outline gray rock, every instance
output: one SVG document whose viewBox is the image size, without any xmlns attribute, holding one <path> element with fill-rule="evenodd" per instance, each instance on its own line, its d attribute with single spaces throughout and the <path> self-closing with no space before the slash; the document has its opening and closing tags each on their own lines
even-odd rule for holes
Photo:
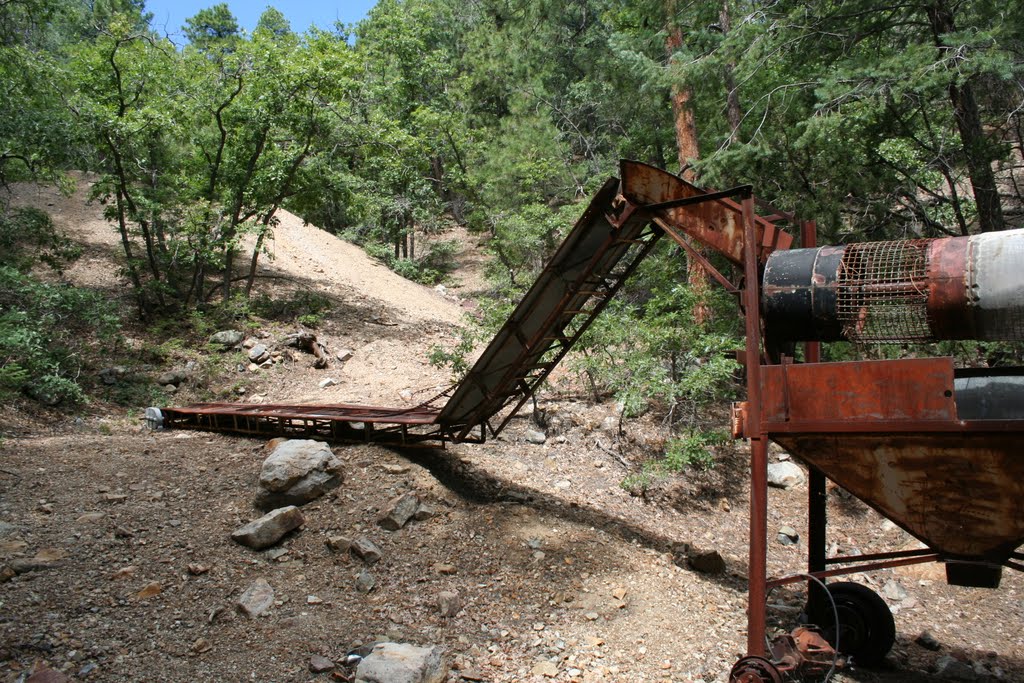
<svg viewBox="0 0 1024 683">
<path fill-rule="evenodd" d="M 8 566 L 16 575 L 38 571 L 42 571 L 61 566 L 63 562 L 57 559 L 23 558 L 16 558 L 9 561 Z"/>
<path fill-rule="evenodd" d="M 898 602 L 903 600 L 908 597 L 908 592 L 899 582 L 889 578 L 884 584 L 881 591 L 881 595 L 885 598 L 893 602 Z"/>
<path fill-rule="evenodd" d="M 268 582 L 264 578 L 259 578 L 241 595 L 236 603 L 237 609 L 250 618 L 255 618 L 266 612 L 273 605 L 274 599 L 274 591 Z"/>
<path fill-rule="evenodd" d="M 724 559 L 717 550 L 706 550 L 693 549 L 688 553 L 687 562 L 690 567 L 699 572 L 715 575 L 723 574 L 726 570 L 726 564 Z"/>
<path fill-rule="evenodd" d="M 326 444 L 311 440 L 285 440 L 278 444 L 262 465 L 256 502 L 257 506 L 264 510 L 289 505 L 301 505 L 316 499 L 340 485 L 343 480 L 341 463 Z"/>
<path fill-rule="evenodd" d="M 437 647 L 423 648 L 405 644 L 387 642 L 377 644 L 368 656 L 361 660 L 356 671 L 356 683 L 441 683 L 448 676 L 449 668 L 441 648 Z"/>
<path fill-rule="evenodd" d="M 111 367 L 103 368 L 97 374 L 104 385 L 113 385 L 117 384 L 119 380 L 125 378 L 128 374 L 128 370 L 122 366 L 113 366 Z"/>
<path fill-rule="evenodd" d="M 346 349 L 341 349 L 336 352 L 336 358 L 341 362 L 346 362 L 352 358 L 355 353 L 350 349 L 344 348 Z"/>
<path fill-rule="evenodd" d="M 795 529 L 789 526 L 782 526 L 778 532 L 777 539 L 780 544 L 789 546 L 799 543 L 799 534 Z"/>
<path fill-rule="evenodd" d="M 768 482 L 770 486 L 786 489 L 805 483 L 805 476 L 802 470 L 796 463 L 789 461 L 768 464 Z"/>
<path fill-rule="evenodd" d="M 545 443 L 547 439 L 546 435 L 542 431 L 531 429 L 527 429 L 525 436 L 526 441 L 532 444 L 540 445 Z"/>
<path fill-rule="evenodd" d="M 376 586 L 376 580 L 372 573 L 365 569 L 362 569 L 356 577 L 355 582 L 355 589 L 361 593 L 370 593 Z"/>
<path fill-rule="evenodd" d="M 936 673 L 939 678 L 956 681 L 975 681 L 980 678 L 972 666 L 949 655 L 944 655 L 937 660 L 936 665 Z"/>
<path fill-rule="evenodd" d="M 165 371 L 157 377 L 156 383 L 162 386 L 171 385 L 176 387 L 188 381 L 190 378 L 191 373 L 185 369 L 178 368 Z"/>
<path fill-rule="evenodd" d="M 320 655 L 312 655 L 308 664 L 309 671 L 313 673 L 324 673 L 333 670 L 335 666 L 333 661 Z"/>
<path fill-rule="evenodd" d="M 351 552 L 368 564 L 373 565 L 381 559 L 382 553 L 378 546 L 368 539 L 364 537 L 360 537 L 351 542 Z"/>
<path fill-rule="evenodd" d="M 937 651 L 942 648 L 940 643 L 928 630 L 920 632 L 922 633 L 913 641 L 918 645 L 930 651 Z"/>
<path fill-rule="evenodd" d="M 407 492 L 390 501 L 384 512 L 378 520 L 378 525 L 387 530 L 396 531 L 402 528 L 416 513 L 420 506 L 420 502 L 417 496 L 411 492 Z"/>
<path fill-rule="evenodd" d="M 324 389 L 322 388 L 327 388 L 338 384 L 336 380 L 332 378 L 323 378 L 318 384 L 319 388 Z"/>
<path fill-rule="evenodd" d="M 304 518 L 300 510 L 294 506 L 289 506 L 276 509 L 232 532 L 231 539 L 252 549 L 259 550 L 271 546 L 278 542 L 284 535 L 304 524 Z"/>
<path fill-rule="evenodd" d="M 242 343 L 244 336 L 242 332 L 234 330 L 225 330 L 213 334 L 209 339 L 210 344 L 218 345 L 222 347 L 226 350 L 237 346 Z"/>
<path fill-rule="evenodd" d="M 459 593 L 454 591 L 441 591 L 437 597 L 437 603 L 438 609 L 442 617 L 450 618 L 455 616 L 461 608 L 461 598 Z"/>
<path fill-rule="evenodd" d="M 352 540 L 344 536 L 336 535 L 338 536 L 330 536 L 326 539 L 325 543 L 332 552 L 343 553 L 348 552 L 352 545 Z"/>
<path fill-rule="evenodd" d="M 271 355 L 267 347 L 261 343 L 257 343 L 249 350 L 248 355 L 249 360 L 256 364 L 260 364 L 270 359 Z"/>
<path fill-rule="evenodd" d="M 438 513 L 434 508 L 421 502 L 412 518 L 416 521 L 424 521 L 436 517 Z"/>
</svg>

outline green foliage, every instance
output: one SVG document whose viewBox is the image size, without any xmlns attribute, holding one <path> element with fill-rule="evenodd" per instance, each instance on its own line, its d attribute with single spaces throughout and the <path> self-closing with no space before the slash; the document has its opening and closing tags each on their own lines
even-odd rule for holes
<svg viewBox="0 0 1024 683">
<path fill-rule="evenodd" d="M 655 482 L 688 470 L 708 470 L 715 466 L 714 449 L 726 445 L 730 440 L 729 435 L 722 430 L 689 429 L 682 436 L 670 438 L 666 443 L 662 457 L 645 462 L 639 470 L 626 475 L 620 483 L 620 487 L 632 494 L 640 496 L 644 495 Z"/>
<path fill-rule="evenodd" d="M 466 327 L 459 328 L 457 344 L 449 350 L 439 345 L 434 345 L 429 349 L 428 360 L 431 365 L 438 368 L 450 368 L 454 382 L 460 380 L 470 368 L 469 357 L 477 343 L 481 341 L 482 332 L 476 322 L 468 318 Z"/>
<path fill-rule="evenodd" d="M 67 286 L 42 283 L 10 266 L 2 265 L 0 269 L 0 394 L 6 397 L 23 392 L 46 404 L 75 404 L 85 401 L 85 395 L 78 381 L 83 368 L 82 352 L 95 340 L 107 342 L 113 337 L 118 321 L 109 302 L 96 293 Z"/>
<path fill-rule="evenodd" d="M 226 3 L 219 3 L 208 8 L 200 10 L 196 15 L 187 19 L 183 28 L 186 37 L 192 46 L 203 51 L 223 51 L 232 49 L 239 40 L 239 27 L 236 19 Z M 273 17 L 269 17 L 267 22 L 273 22 Z"/>
<path fill-rule="evenodd" d="M 729 440 L 729 436 L 721 431 L 690 430 L 681 437 L 670 438 L 666 444 L 664 458 L 658 465 L 669 473 L 679 472 L 688 467 L 694 467 L 698 469 L 708 469 L 714 466 L 714 459 L 711 448 L 725 445 Z"/>
<path fill-rule="evenodd" d="M 41 262 L 58 272 L 67 263 L 81 255 L 81 247 L 75 244 L 65 236 L 57 232 L 48 214 L 40 210 L 31 208 L 12 209 L 5 218 L 0 221 L 0 264 L 11 266 L 22 272 L 28 272 L 37 262 Z"/>
<path fill-rule="evenodd" d="M 83 364 L 82 353 L 92 341 L 112 339 L 118 321 L 111 306 L 100 294 L 66 285 L 40 282 L 30 273 L 40 262 L 57 271 L 81 253 L 66 237 L 57 232 L 47 213 L 31 209 L 17 209 L 0 214 L 0 397 L 8 398 L 19 393 L 25 393 L 48 405 L 81 403 L 85 401 L 85 394 L 77 382 Z"/>
<path fill-rule="evenodd" d="M 393 247 L 378 241 L 370 241 L 363 244 L 364 248 L 370 256 L 376 259 L 401 276 L 412 281 L 427 285 L 436 285 L 442 281 L 447 273 L 451 271 L 454 265 L 453 257 L 458 250 L 458 243 L 451 241 L 444 241 L 433 243 L 425 256 L 419 259 L 401 258 L 396 258 Z"/>
<path fill-rule="evenodd" d="M 331 300 L 326 296 L 318 292 L 302 289 L 283 297 L 274 298 L 262 294 L 254 298 L 251 303 L 251 309 L 254 314 L 267 319 L 304 324 L 315 327 L 333 307 Z"/>
<path fill-rule="evenodd" d="M 429 248 L 427 254 L 420 258 L 420 264 L 424 269 L 436 272 L 442 276 L 450 272 L 454 269 L 456 262 L 456 257 L 461 250 L 460 244 L 455 240 L 443 240 L 432 243 Z"/>
<path fill-rule="evenodd" d="M 596 189 L 626 156 L 670 168 L 677 158 L 671 93 L 685 92 L 695 117 L 702 154 L 696 165 L 700 185 L 723 187 L 749 182 L 776 205 L 818 219 L 823 242 L 957 234 L 1021 222 L 1021 214 L 985 204 L 985 186 L 1008 206 L 1022 202 L 1016 157 L 1024 139 L 1020 84 L 1024 71 L 1024 8 L 1018 3 L 887 4 L 876 0 L 825 3 L 665 2 L 382 0 L 354 30 L 294 32 L 281 12 L 268 6 L 251 36 L 242 32 L 226 4 L 215 4 L 186 20 L 187 45 L 182 50 L 152 32 L 142 1 L 19 0 L 0 5 L 0 184 L 28 178 L 56 178 L 63 169 L 80 168 L 100 174 L 93 191 L 120 237 L 122 264 L 142 318 L 184 321 L 194 330 L 256 314 L 314 325 L 328 308 L 313 300 L 272 301 L 256 293 L 255 264 L 267 250 L 281 208 L 337 233 L 354 234 L 370 253 L 409 279 L 430 284 L 442 281 L 459 248 L 450 241 L 435 241 L 424 255 L 416 246 L 456 221 L 487 242 L 492 289 L 483 311 L 490 330 L 520 297 Z M 663 252 L 649 262 L 586 336 L 576 363 L 598 395 L 613 394 L 632 416 L 653 410 L 679 432 L 697 428 L 702 407 L 729 397 L 738 337 L 734 301 L 688 290 L 681 257 Z M 0 262 L 22 275 L 39 259 L 57 265 L 73 254 L 38 213 L 7 212 L 0 226 Z M 959 349 L 965 363 L 1014 358 L 1016 352 L 979 346 Z M 17 349 L 39 346 L 33 336 L 15 339 L 12 329 L 42 332 L 15 315 L 5 328 Z M 6 385 L 20 385 L 30 365 L 4 363 Z M 711 308 L 710 324 L 694 325 L 692 309 L 699 304 Z M 437 353 L 438 363 L 458 364 L 457 351 Z M 877 348 L 878 356 L 914 352 L 906 347 Z"/>
<path fill-rule="evenodd" d="M 573 358 L 572 366 L 585 375 L 598 393 L 609 392 L 620 402 L 627 417 L 636 417 L 656 405 L 672 428 L 692 428 L 700 424 L 703 408 L 730 398 L 734 388 L 733 378 L 738 368 L 733 353 L 741 347 L 734 303 L 719 292 L 710 289 L 700 296 L 687 286 L 685 270 L 681 257 L 663 251 L 642 266 L 636 278 L 618 300 L 613 302 L 581 339 L 580 354 Z M 692 317 L 699 304 L 710 307 L 712 313 L 710 322 L 698 325 Z"/>
</svg>

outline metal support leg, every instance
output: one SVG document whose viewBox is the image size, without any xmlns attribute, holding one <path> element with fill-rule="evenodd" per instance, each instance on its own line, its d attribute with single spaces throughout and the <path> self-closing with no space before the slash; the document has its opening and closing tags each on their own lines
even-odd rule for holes
<svg viewBox="0 0 1024 683">
<path fill-rule="evenodd" d="M 761 334 L 759 280 L 759 246 L 756 236 L 753 198 L 749 194 L 742 199 L 742 213 L 744 229 L 744 286 L 743 297 L 745 318 L 747 390 L 748 397 L 747 420 L 747 435 L 750 440 L 751 460 L 750 521 L 748 597 L 748 655 L 761 656 L 766 654 L 765 637 L 766 633 L 767 495 L 767 438 L 761 427 L 762 390 L 761 383 Z"/>
<path fill-rule="evenodd" d="M 826 481 L 824 474 L 814 467 L 809 467 L 808 530 L 808 570 L 812 573 L 826 570 L 826 556 L 827 504 Z M 808 614 L 822 613 L 818 610 L 823 607 L 826 600 L 823 588 L 816 582 L 810 581 L 808 587 Z M 801 224 L 801 243 L 803 248 L 814 248 L 817 244 L 816 222 L 804 220 Z M 820 363 L 821 345 L 817 340 L 804 343 L 805 363 Z"/>
<path fill-rule="evenodd" d="M 826 477 L 814 467 L 809 467 L 808 524 L 808 570 L 812 573 L 826 570 L 826 548 L 827 508 Z M 808 587 L 808 614 L 820 613 L 819 608 L 823 607 L 826 599 L 822 586 L 816 582 L 810 581 Z"/>
<path fill-rule="evenodd" d="M 763 438 L 751 438 L 751 452 L 750 534 L 748 592 L 748 636 L 747 655 L 763 656 L 766 654 L 765 636 L 766 632 L 767 532 L 767 440 Z"/>
</svg>

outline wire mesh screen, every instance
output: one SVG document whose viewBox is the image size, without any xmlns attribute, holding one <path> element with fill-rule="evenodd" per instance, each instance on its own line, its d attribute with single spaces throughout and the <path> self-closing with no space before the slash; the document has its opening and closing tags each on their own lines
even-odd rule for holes
<svg viewBox="0 0 1024 683">
<path fill-rule="evenodd" d="M 928 341 L 934 339 L 927 320 L 927 240 L 902 241 L 855 244 L 846 247 L 838 273 L 837 314 L 847 339 L 855 342 Z"/>
</svg>

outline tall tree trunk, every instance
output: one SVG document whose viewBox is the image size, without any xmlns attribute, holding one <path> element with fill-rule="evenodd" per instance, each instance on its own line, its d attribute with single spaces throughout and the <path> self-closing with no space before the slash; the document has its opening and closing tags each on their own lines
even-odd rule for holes
<svg viewBox="0 0 1024 683">
<path fill-rule="evenodd" d="M 430 157 L 431 173 L 431 181 L 434 186 L 438 199 L 444 202 L 448 201 L 448 193 L 444 183 L 444 169 L 443 158 L 439 155 L 434 155 Z"/>
<path fill-rule="evenodd" d="M 251 255 L 247 279 L 244 291 L 247 299 L 250 297 L 252 288 L 255 280 L 258 264 L 259 256 L 266 237 L 270 229 L 270 223 L 277 209 L 276 205 L 265 213 L 263 218 L 260 223 L 257 239 Z"/>
<path fill-rule="evenodd" d="M 734 76 L 735 63 L 730 59 L 724 66 L 724 81 L 727 91 L 726 100 L 727 107 L 726 112 L 730 127 L 729 142 L 735 142 L 742 119 L 742 115 L 739 98 Z M 719 22 L 724 38 L 731 31 L 731 20 L 729 6 L 729 0 L 724 0 L 719 14 Z"/>
<path fill-rule="evenodd" d="M 115 195 L 115 203 L 118 221 L 118 228 L 126 258 L 127 270 L 135 292 L 140 316 L 141 319 L 147 319 L 148 313 L 140 277 L 137 270 L 129 236 L 124 204 L 119 187 Z"/>
<path fill-rule="evenodd" d="M 416 223 L 413 222 L 412 214 L 409 218 L 409 259 L 415 261 L 416 259 Z"/>
<path fill-rule="evenodd" d="M 955 120 L 964 150 L 968 172 L 971 182 L 978 214 L 979 227 L 982 232 L 1004 230 L 1005 225 L 998 190 L 992 167 L 994 156 L 984 133 L 979 108 L 969 80 L 959 85 L 954 78 L 950 83 L 948 89 Z M 944 0 L 938 0 L 926 8 L 933 36 L 941 57 L 945 57 L 948 46 L 943 43 L 942 37 L 956 31 L 954 16 Z M 957 55 L 956 62 L 964 59 Z"/>
<path fill-rule="evenodd" d="M 676 136 L 678 161 L 681 177 L 692 183 L 696 178 L 691 164 L 699 157 L 699 151 L 696 126 L 691 104 L 692 92 L 685 84 L 677 82 L 672 85 L 671 97 Z M 683 45 L 682 30 L 674 24 L 674 19 L 670 14 L 670 26 L 666 40 L 666 52 L 670 63 L 675 60 L 675 53 Z M 669 0 L 669 7 L 673 8 L 674 2 Z"/>
<path fill-rule="evenodd" d="M 259 161 L 265 148 L 269 132 L 269 128 L 263 128 L 259 133 L 253 150 L 247 162 L 245 174 L 233 189 L 234 193 L 232 210 L 228 226 L 223 235 L 225 254 L 225 264 L 223 276 L 223 301 L 230 301 L 234 265 L 234 261 L 236 250 L 232 243 L 238 231 L 238 226 L 246 219 L 242 216 L 245 193 L 250 187 Z"/>
<path fill-rule="evenodd" d="M 684 180 L 693 183 L 697 179 L 692 165 L 699 157 L 699 149 L 696 124 L 691 102 L 693 93 L 686 83 L 674 82 L 671 93 L 680 173 Z M 692 310 L 695 323 L 702 325 L 708 319 L 710 312 L 704 301 L 709 285 L 709 277 L 700 263 L 687 255 L 688 284 L 697 297 L 697 301 Z M 675 55 L 684 43 L 681 29 L 675 21 L 675 0 L 667 0 L 666 6 L 669 22 L 666 40 L 666 52 L 670 65 L 675 59 Z"/>
</svg>

